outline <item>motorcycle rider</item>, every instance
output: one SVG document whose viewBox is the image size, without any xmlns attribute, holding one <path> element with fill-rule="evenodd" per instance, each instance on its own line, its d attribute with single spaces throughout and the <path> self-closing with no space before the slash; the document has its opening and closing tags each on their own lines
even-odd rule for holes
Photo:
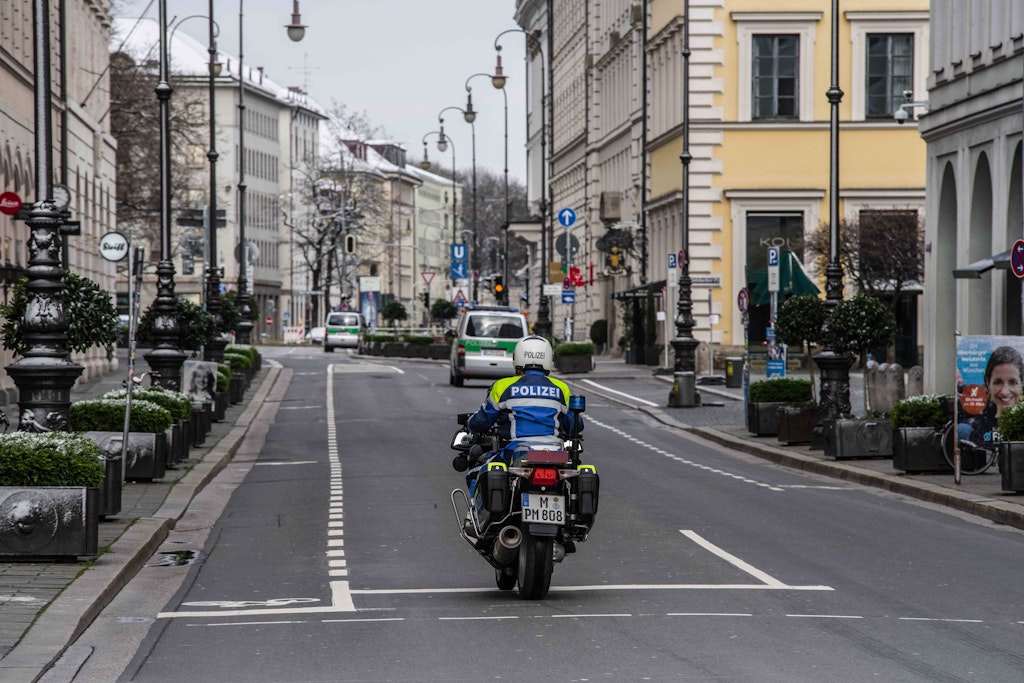
<svg viewBox="0 0 1024 683">
<path fill-rule="evenodd" d="M 554 354 L 550 343 L 543 337 L 532 335 L 519 341 L 514 349 L 513 362 L 516 375 L 496 380 L 490 388 L 484 404 L 469 419 L 466 426 L 473 434 L 485 434 L 497 423 L 497 431 L 502 447 L 487 456 L 483 463 L 467 463 L 475 465 L 466 475 L 471 500 L 474 495 L 478 474 L 489 461 L 499 458 L 506 464 L 511 464 L 517 449 L 527 450 L 532 446 L 552 446 L 561 447 L 564 441 L 583 429 L 582 416 L 568 411 L 570 389 L 563 381 L 549 376 L 553 366 Z"/>
</svg>

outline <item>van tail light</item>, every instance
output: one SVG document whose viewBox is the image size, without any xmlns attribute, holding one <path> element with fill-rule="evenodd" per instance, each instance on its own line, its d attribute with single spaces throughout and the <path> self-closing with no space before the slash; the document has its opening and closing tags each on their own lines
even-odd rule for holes
<svg viewBox="0 0 1024 683">
<path fill-rule="evenodd" d="M 554 468 L 540 467 L 536 467 L 532 472 L 529 480 L 532 485 L 543 486 L 548 486 L 556 484 L 558 480 L 558 470 Z"/>
<path fill-rule="evenodd" d="M 457 355 L 460 356 L 465 356 L 466 352 L 465 345 L 463 344 L 459 344 L 457 348 Z"/>
</svg>

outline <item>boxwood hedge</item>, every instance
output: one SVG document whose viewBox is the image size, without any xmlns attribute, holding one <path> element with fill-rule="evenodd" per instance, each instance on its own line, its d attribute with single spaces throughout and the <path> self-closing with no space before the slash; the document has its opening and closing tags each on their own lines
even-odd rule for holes
<svg viewBox="0 0 1024 683">
<path fill-rule="evenodd" d="M 92 431 L 123 431 L 126 406 L 124 400 L 102 399 L 81 401 L 71 404 L 69 413 L 72 430 L 77 432 Z M 151 433 L 163 433 L 172 425 L 173 419 L 170 411 L 150 401 L 136 399 L 133 394 L 129 430 L 134 432 Z"/>
<path fill-rule="evenodd" d="M 0 435 L 0 486 L 74 486 L 97 487 L 102 483 L 104 471 L 98 446 L 82 434 L 61 432 L 37 433 L 16 432 Z"/>
</svg>

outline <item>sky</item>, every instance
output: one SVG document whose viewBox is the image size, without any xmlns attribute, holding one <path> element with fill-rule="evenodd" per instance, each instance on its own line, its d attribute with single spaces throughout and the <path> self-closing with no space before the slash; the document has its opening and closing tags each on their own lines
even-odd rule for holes
<svg viewBox="0 0 1024 683">
<path fill-rule="evenodd" d="M 243 11 L 244 64 L 264 67 L 267 76 L 281 86 L 299 85 L 326 110 L 336 102 L 344 104 L 349 112 L 365 112 L 369 121 L 407 149 L 410 163 L 421 162 L 424 135 L 437 129 L 439 111 L 449 106 L 466 107 L 466 80 L 477 73 L 492 74 L 495 62 L 495 38 L 506 29 L 519 29 L 513 20 L 516 0 L 300 0 L 299 4 L 306 35 L 300 43 L 289 41 L 284 26 L 291 22 L 292 0 L 215 0 L 214 18 L 220 28 L 217 47 L 227 54 L 238 56 L 239 8 Z M 510 178 L 525 182 L 525 111 L 524 34 L 511 32 L 500 39 L 503 64 L 508 79 L 508 163 Z M 474 77 L 470 82 L 476 115 L 476 165 L 501 175 L 505 166 L 504 99 L 486 77 Z M 168 22 L 182 21 L 180 29 L 206 45 L 208 0 L 167 0 Z M 445 131 L 455 142 L 457 167 L 468 172 L 472 162 L 472 128 L 457 110 L 444 112 Z M 113 16 L 158 18 L 158 0 L 113 0 Z M 430 160 L 451 166 L 451 149 L 442 154 L 436 148 L 436 136 L 430 136 Z"/>
</svg>

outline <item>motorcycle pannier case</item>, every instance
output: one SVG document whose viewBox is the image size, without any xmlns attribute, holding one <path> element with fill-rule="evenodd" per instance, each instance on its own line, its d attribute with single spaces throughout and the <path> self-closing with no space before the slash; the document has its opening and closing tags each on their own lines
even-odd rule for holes
<svg viewBox="0 0 1024 683">
<path fill-rule="evenodd" d="M 491 513 L 501 513 L 508 510 L 510 494 L 508 473 L 505 469 L 496 467 L 481 473 L 479 483 L 484 509 Z"/>
<path fill-rule="evenodd" d="M 577 511 L 580 517 L 584 520 L 592 518 L 596 513 L 598 509 L 599 485 L 599 478 L 596 472 L 590 469 L 582 469 L 576 479 L 577 485 Z"/>
</svg>

